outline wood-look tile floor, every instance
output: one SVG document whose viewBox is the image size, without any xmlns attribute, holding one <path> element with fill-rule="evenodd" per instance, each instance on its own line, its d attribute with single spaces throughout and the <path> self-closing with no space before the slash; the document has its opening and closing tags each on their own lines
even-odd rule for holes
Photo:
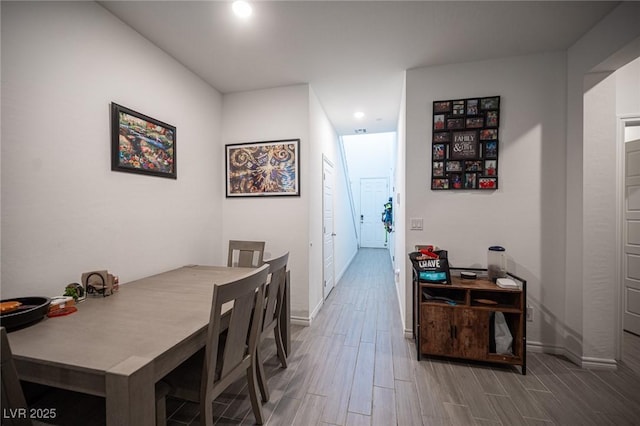
<svg viewBox="0 0 640 426">
<path fill-rule="evenodd" d="M 272 339 L 264 342 L 271 398 L 263 407 L 268 426 L 309 425 L 388 426 L 441 425 L 640 425 L 640 337 L 625 333 L 625 355 L 617 371 L 581 369 L 560 356 L 528 352 L 527 376 L 522 376 L 517 368 L 422 357 L 422 361 L 416 360 L 413 342 L 404 338 L 388 250 L 362 248 L 310 327 L 292 326 L 292 351 L 287 369 L 279 368 Z M 218 425 L 254 424 L 244 380 L 230 387 L 214 404 Z M 168 405 L 168 426 L 196 426 L 200 425 L 197 405 L 170 398 Z"/>
</svg>

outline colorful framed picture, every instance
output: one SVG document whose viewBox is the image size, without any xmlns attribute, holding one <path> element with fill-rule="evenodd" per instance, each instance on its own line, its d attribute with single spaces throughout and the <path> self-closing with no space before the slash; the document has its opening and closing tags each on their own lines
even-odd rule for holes
<svg viewBox="0 0 640 426">
<path fill-rule="evenodd" d="M 476 189 L 477 187 L 477 174 L 475 173 L 465 173 L 465 177 L 464 186 L 465 189 Z"/>
<path fill-rule="evenodd" d="M 499 117 L 498 111 L 487 111 L 486 114 L 486 127 L 498 127 Z"/>
<path fill-rule="evenodd" d="M 433 176 L 444 176 L 444 163 L 441 161 L 435 161 L 437 162 L 433 162 L 433 167 L 432 172 Z"/>
<path fill-rule="evenodd" d="M 112 102 L 111 107 L 111 170 L 130 173 L 144 174 L 153 176 L 177 179 L 176 162 L 176 127 Z"/>
<path fill-rule="evenodd" d="M 437 100 L 433 102 L 432 156 L 431 175 L 431 190 L 483 190 L 498 189 L 498 163 L 500 104 L 500 96 L 488 96 L 463 99 Z"/>
<path fill-rule="evenodd" d="M 440 142 L 449 142 L 450 140 L 450 133 L 448 132 L 438 132 L 433 134 L 433 143 Z"/>
<path fill-rule="evenodd" d="M 463 100 L 455 100 L 457 101 L 452 101 L 453 109 L 453 115 L 464 115 L 465 113 L 465 101 Z"/>
<path fill-rule="evenodd" d="M 434 113 L 438 113 L 447 112 L 451 111 L 451 101 L 444 101 L 442 102 L 435 102 L 433 106 L 433 109 Z"/>
<path fill-rule="evenodd" d="M 442 160 L 445 158 L 446 152 L 446 148 L 445 144 L 434 144 L 433 147 L 433 154 L 432 156 L 433 160 Z"/>
<path fill-rule="evenodd" d="M 464 119 L 460 118 L 449 118 L 451 119 L 447 119 L 446 127 L 448 130 L 453 129 L 463 129 L 464 127 Z"/>
<path fill-rule="evenodd" d="M 463 183 L 462 179 L 461 174 L 457 173 L 452 173 L 450 176 L 450 181 L 451 189 L 462 189 Z"/>
<path fill-rule="evenodd" d="M 480 178 L 479 181 L 479 189 L 496 189 L 497 187 L 497 178 L 493 177 L 494 178 Z"/>
<path fill-rule="evenodd" d="M 484 127 L 484 118 L 482 117 L 468 117 L 470 118 L 466 118 L 466 128 L 480 128 Z"/>
<path fill-rule="evenodd" d="M 226 197 L 300 196 L 300 158 L 299 151 L 300 139 L 285 140 L 231 144 L 226 145 Z"/>
<path fill-rule="evenodd" d="M 496 141 L 488 141 L 484 143 L 484 158 L 497 158 L 498 152 L 498 142 Z"/>
<path fill-rule="evenodd" d="M 495 110 L 499 109 L 500 101 L 500 97 L 496 96 L 498 97 L 489 97 L 480 99 L 480 108 L 483 110 Z"/>
<path fill-rule="evenodd" d="M 432 179 L 432 189 L 449 189 L 449 180 L 447 179 Z"/>
<path fill-rule="evenodd" d="M 478 110 L 478 99 L 469 99 L 471 100 L 467 100 L 467 115 L 470 116 L 474 115 L 478 115 L 479 111 Z"/>
<path fill-rule="evenodd" d="M 449 172 L 461 172 L 462 170 L 462 162 L 460 161 L 451 161 L 451 160 L 446 162 L 446 171 Z"/>
<path fill-rule="evenodd" d="M 479 160 L 475 160 L 471 161 L 465 161 L 465 171 L 468 172 L 479 172 L 483 170 L 483 162 Z"/>
<path fill-rule="evenodd" d="M 495 129 L 484 129 L 480 131 L 480 140 L 493 140 L 497 139 L 497 130 Z"/>
<path fill-rule="evenodd" d="M 497 172 L 497 160 L 485 160 L 484 165 L 484 175 L 487 176 L 495 176 Z"/>
</svg>

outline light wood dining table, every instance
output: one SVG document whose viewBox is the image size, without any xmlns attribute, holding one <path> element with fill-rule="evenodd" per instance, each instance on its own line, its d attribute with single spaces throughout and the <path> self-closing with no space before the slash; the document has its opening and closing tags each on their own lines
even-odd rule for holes
<svg viewBox="0 0 640 426">
<path fill-rule="evenodd" d="M 77 305 L 79 311 L 67 316 L 46 318 L 28 327 L 10 332 L 8 336 L 20 379 L 27 381 L 104 397 L 106 401 L 106 425 L 139 426 L 155 424 L 155 383 L 205 345 L 214 285 L 235 280 L 251 271 L 247 268 L 189 265 L 121 285 L 119 291 L 109 297 L 90 297 Z M 287 306 L 283 310 L 283 337 L 289 350 L 288 285 L 286 291 Z"/>
</svg>

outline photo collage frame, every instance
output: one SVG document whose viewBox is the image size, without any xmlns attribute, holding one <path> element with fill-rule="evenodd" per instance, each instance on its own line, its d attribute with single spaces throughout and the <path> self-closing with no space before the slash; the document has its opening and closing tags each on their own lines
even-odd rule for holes
<svg viewBox="0 0 640 426">
<path fill-rule="evenodd" d="M 431 181 L 431 190 L 494 190 L 498 188 L 498 157 L 499 139 L 498 134 L 500 114 L 500 96 L 434 101 L 433 106 Z"/>
</svg>

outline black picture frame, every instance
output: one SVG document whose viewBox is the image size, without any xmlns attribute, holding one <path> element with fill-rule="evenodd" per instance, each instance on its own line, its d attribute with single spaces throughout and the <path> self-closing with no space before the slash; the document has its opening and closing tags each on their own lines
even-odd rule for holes
<svg viewBox="0 0 640 426">
<path fill-rule="evenodd" d="M 111 170 L 129 173 L 142 174 L 173 179 L 177 179 L 176 140 L 176 127 L 121 105 L 111 102 Z"/>
<path fill-rule="evenodd" d="M 300 196 L 300 139 L 285 139 L 281 140 L 252 142 L 225 145 L 226 160 L 225 164 L 226 180 L 226 198 L 243 197 L 290 196 Z"/>
<path fill-rule="evenodd" d="M 499 178 L 498 169 L 499 129 L 501 96 L 490 96 L 461 99 L 439 100 L 433 101 L 433 122 L 432 133 L 431 190 L 493 190 L 498 189 Z"/>
<path fill-rule="evenodd" d="M 451 110 L 451 101 L 444 101 L 440 102 L 435 102 L 434 105 L 434 110 L 433 108 L 434 113 L 443 113 L 450 112 Z"/>
<path fill-rule="evenodd" d="M 439 161 L 443 160 L 446 156 L 446 148 L 445 144 L 441 143 L 435 143 L 434 145 L 433 143 L 433 148 L 432 159 L 435 161 Z"/>
</svg>

